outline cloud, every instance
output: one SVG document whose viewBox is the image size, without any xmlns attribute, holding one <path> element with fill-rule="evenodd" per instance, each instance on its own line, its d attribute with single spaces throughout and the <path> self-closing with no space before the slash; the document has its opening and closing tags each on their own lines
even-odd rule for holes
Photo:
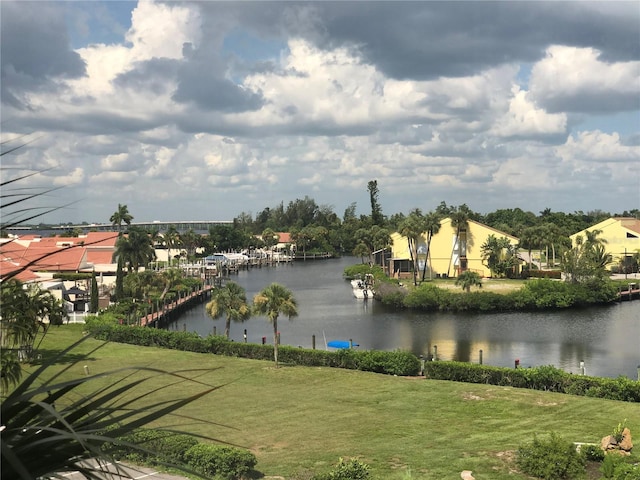
<svg viewBox="0 0 640 480">
<path fill-rule="evenodd" d="M 633 61 L 609 63 L 602 61 L 600 51 L 593 48 L 579 48 L 555 45 L 548 48 L 544 59 L 536 63 L 532 70 L 530 81 L 531 97 L 550 112 L 590 112 L 595 113 L 640 109 L 640 61 Z"/>
<path fill-rule="evenodd" d="M 490 208 L 614 209 L 619 203 L 601 187 L 603 182 L 615 182 L 618 195 L 637 196 L 640 125 L 638 117 L 640 47 L 637 42 L 640 18 L 635 5 L 610 1 L 611 8 L 591 2 L 301 2 L 139 2 L 123 12 L 111 4 L 97 3 L 114 17 L 101 20 L 80 5 L 54 1 L 42 4 L 52 21 L 29 21 L 34 3 L 2 1 L 2 136 L 41 132 L 43 139 L 11 158 L 22 166 L 44 164 L 59 168 L 43 176 L 52 184 L 66 184 L 65 197 L 82 199 L 79 220 L 99 221 L 113 213 L 104 201 L 115 196 L 133 210 L 137 218 L 200 217 L 228 219 L 241 211 L 254 211 L 311 194 L 319 204 L 334 204 L 338 212 L 356 200 L 366 213 L 368 180 L 379 179 L 385 213 L 433 208 L 443 199 L 449 204 L 465 203 L 482 212 Z M 8 18 L 17 18 L 28 39 L 49 40 L 31 52 L 18 45 L 20 31 L 3 28 Z M 20 69 L 5 61 L 13 55 L 23 51 Z M 585 190 L 599 193 L 586 196 L 566 193 Z"/>
<path fill-rule="evenodd" d="M 542 109 L 536 108 L 535 104 L 530 99 L 529 93 L 525 91 L 521 91 L 518 87 L 514 87 L 513 92 L 513 96 L 509 104 L 509 111 L 496 121 L 495 125 L 491 129 L 491 133 L 503 138 L 518 138 L 543 139 L 546 137 L 556 138 L 557 136 L 566 134 L 567 124 L 567 119 L 566 114 L 562 113 L 552 114 L 548 113 Z"/>
<path fill-rule="evenodd" d="M 16 108 L 29 108 L 29 102 L 27 93 L 31 91 L 46 91 L 53 94 L 59 87 L 57 80 L 82 77 L 85 73 L 85 66 L 79 55 L 70 49 L 63 16 L 61 10 L 55 6 L 40 2 L 26 2 L 4 1 L 0 3 L 1 85 L 2 99 Z"/>
</svg>

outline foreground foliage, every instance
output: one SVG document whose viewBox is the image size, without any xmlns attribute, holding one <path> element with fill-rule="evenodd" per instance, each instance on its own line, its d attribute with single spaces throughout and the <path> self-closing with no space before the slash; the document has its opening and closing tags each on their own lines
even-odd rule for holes
<svg viewBox="0 0 640 480">
<path fill-rule="evenodd" d="M 182 407 L 197 400 L 218 388 L 190 378 L 187 372 L 166 372 L 152 368 L 131 367 L 95 375 L 88 375 L 70 380 L 62 379 L 74 364 L 59 369 L 56 364 L 65 360 L 85 338 L 58 353 L 32 372 L 8 394 L 3 394 L 0 415 L 3 423 L 1 432 L 2 448 L 1 477 L 9 479 L 53 478 L 65 472 L 77 471 L 87 479 L 97 479 L 111 458 L 103 449 L 105 443 L 110 443 L 140 427 L 172 414 Z M 186 396 L 179 390 L 172 399 L 154 400 L 161 390 L 173 390 L 186 382 L 194 382 L 206 388 L 198 393 Z M 146 384 L 157 375 L 165 375 L 169 377 L 162 387 L 150 388 Z M 88 356 L 95 354 L 102 345 L 89 352 Z M 117 471 L 113 478 L 120 477 Z"/>
</svg>

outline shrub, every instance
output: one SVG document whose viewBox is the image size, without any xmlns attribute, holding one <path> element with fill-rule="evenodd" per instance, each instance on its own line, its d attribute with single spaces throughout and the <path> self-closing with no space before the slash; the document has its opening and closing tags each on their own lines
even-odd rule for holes
<svg viewBox="0 0 640 480">
<path fill-rule="evenodd" d="M 257 463 L 256 457 L 251 452 L 232 447 L 198 443 L 185 452 L 185 459 L 189 466 L 200 473 L 231 480 L 232 479 L 240 478 L 250 472 Z"/>
<path fill-rule="evenodd" d="M 497 385 L 506 385 L 521 388 L 526 388 L 602 398 L 631 402 L 640 402 L 640 382 L 621 377 L 615 379 L 583 376 L 570 374 L 551 366 L 544 366 L 532 368 L 516 368 L 498 367 L 459 362 L 443 361 L 425 362 L 425 377 L 434 379 Z"/>
<path fill-rule="evenodd" d="M 369 471 L 370 467 L 366 464 L 356 459 L 346 459 L 340 458 L 338 463 L 330 472 L 323 474 L 315 475 L 312 480 L 365 480 L 369 478 L 370 473 Z"/>
<path fill-rule="evenodd" d="M 516 462 L 518 466 L 524 473 L 548 480 L 569 479 L 578 478 L 584 475 L 585 471 L 584 458 L 577 453 L 573 443 L 565 440 L 553 432 L 548 439 L 543 440 L 535 437 L 532 443 L 521 446 L 517 452 Z"/>
<path fill-rule="evenodd" d="M 605 454 L 603 450 L 597 445 L 587 444 L 582 446 L 580 450 L 580 454 L 584 456 L 585 460 L 596 462 L 601 462 L 604 460 Z"/>
<path fill-rule="evenodd" d="M 115 447 L 109 445 L 108 448 L 114 457 L 120 459 L 125 459 L 135 463 L 154 464 L 169 464 L 176 465 L 185 463 L 185 453 L 192 447 L 199 443 L 196 438 L 188 435 L 151 429 L 138 429 L 133 432 L 118 439 L 119 441 Z"/>
</svg>

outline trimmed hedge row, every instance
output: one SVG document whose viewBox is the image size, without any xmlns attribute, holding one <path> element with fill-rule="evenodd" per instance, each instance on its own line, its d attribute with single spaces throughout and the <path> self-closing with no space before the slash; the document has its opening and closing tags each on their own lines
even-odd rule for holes
<svg viewBox="0 0 640 480">
<path fill-rule="evenodd" d="M 640 381 L 635 381 L 622 376 L 615 379 L 575 375 L 551 366 L 545 366 L 530 368 L 517 368 L 497 367 L 449 361 L 425 362 L 424 372 L 427 378 L 434 379 L 515 387 L 556 392 L 561 393 L 632 402 L 640 402 Z"/>
<path fill-rule="evenodd" d="M 187 332 L 179 332 L 142 327 L 109 324 L 97 321 L 87 323 L 87 327 L 96 339 L 145 346 L 152 346 L 201 353 L 207 353 L 258 360 L 273 360 L 273 346 L 257 344 L 233 342 L 221 336 L 211 336 L 204 338 L 195 333 Z M 400 351 L 391 352 L 381 351 L 360 351 L 348 349 L 335 351 L 314 350 L 280 345 L 278 352 L 279 362 L 292 365 L 335 367 L 402 376 L 414 376 L 420 372 L 420 360 L 410 352 Z"/>
<path fill-rule="evenodd" d="M 632 402 L 640 402 L 640 381 L 634 381 L 622 376 L 615 379 L 574 375 L 551 366 L 516 369 L 447 361 L 434 361 L 423 364 L 426 378 L 473 383 L 479 383 L 540 390 Z M 207 353 L 266 361 L 273 360 L 273 346 L 234 342 L 220 336 L 200 337 L 197 333 L 171 331 L 141 327 L 114 325 L 91 321 L 88 326 L 96 339 L 146 346 L 150 346 L 202 353 Z M 285 346 L 279 346 L 279 361 L 285 364 L 305 366 L 341 368 L 402 376 L 416 376 L 420 371 L 420 360 L 411 352 L 360 351 L 348 349 L 333 352 Z"/>
<path fill-rule="evenodd" d="M 127 435 L 119 438 L 117 444 L 104 444 L 103 449 L 118 460 L 126 460 L 135 464 L 174 466 L 182 465 L 202 474 L 218 478 L 231 479 L 242 478 L 252 470 L 258 462 L 254 454 L 248 451 L 233 447 L 200 443 L 196 438 L 190 435 L 151 429 L 138 429 Z"/>
</svg>

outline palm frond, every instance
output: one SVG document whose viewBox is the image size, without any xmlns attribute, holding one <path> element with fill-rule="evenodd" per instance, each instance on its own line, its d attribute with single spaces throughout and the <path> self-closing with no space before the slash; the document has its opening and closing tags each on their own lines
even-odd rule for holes
<svg viewBox="0 0 640 480">
<path fill-rule="evenodd" d="M 60 368 L 53 368 L 60 359 L 86 341 L 85 337 L 45 362 L 24 379 L 16 388 L 3 398 L 0 413 L 3 423 L 1 428 L 2 478 L 30 479 L 58 475 L 62 472 L 76 471 L 88 479 L 98 478 L 98 472 L 104 472 L 105 463 L 113 460 L 104 452 L 104 445 L 119 442 L 119 438 L 162 418 L 171 418 L 181 408 L 219 389 L 224 385 L 212 385 L 197 378 L 204 373 L 210 373 L 212 369 L 198 369 L 170 372 L 150 367 L 133 367 L 67 380 L 63 379 L 77 363 Z M 204 388 L 185 398 L 181 385 L 187 382 Z M 159 386 L 149 385 L 159 375 L 173 379 Z M 164 390 L 176 393 L 168 399 L 156 400 Z M 101 344 L 86 355 L 93 353 L 105 344 Z M 143 449 L 143 446 L 129 445 L 133 449 Z M 185 467 L 174 466 L 194 474 Z M 167 431 L 173 433 L 178 431 L 170 427 Z M 201 421 L 191 417 L 184 417 L 194 421 Z"/>
</svg>

